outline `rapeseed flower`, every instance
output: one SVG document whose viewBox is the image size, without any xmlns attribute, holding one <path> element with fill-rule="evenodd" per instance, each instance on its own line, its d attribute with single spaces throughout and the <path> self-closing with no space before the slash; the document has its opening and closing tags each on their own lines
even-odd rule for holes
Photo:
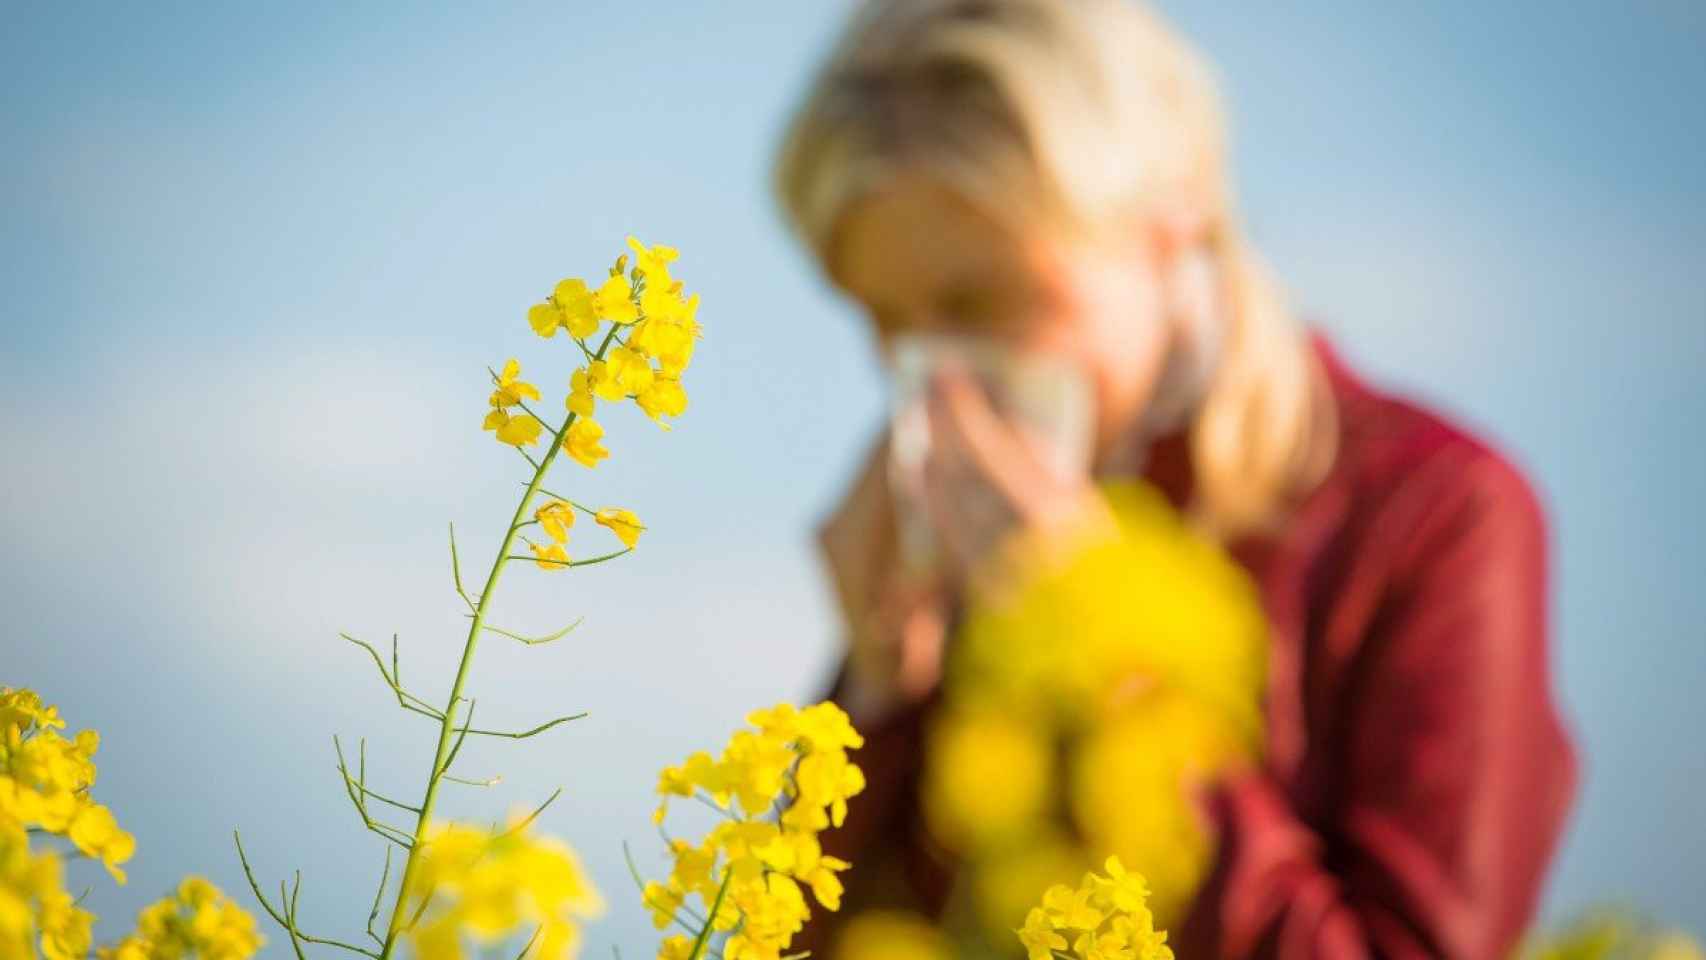
<svg viewBox="0 0 1706 960">
<path fill-rule="evenodd" d="M 727 814 L 698 844 L 674 838 L 669 845 L 674 867 L 665 881 L 645 883 L 641 894 L 659 930 L 681 923 L 687 902 L 695 897 L 709 932 L 728 934 L 720 952 L 724 960 L 777 960 L 811 915 L 806 890 L 821 908 L 837 911 L 843 890 L 839 876 L 850 864 L 822 852 L 818 833 L 844 820 L 847 800 L 864 789 L 863 773 L 845 755 L 864 743 L 841 708 L 826 702 L 801 710 L 785 703 L 747 716 L 752 729 L 737 730 L 718 758 L 698 751 L 680 765 L 661 770 L 657 788 L 661 800 L 653 819 L 662 825 L 670 798 L 697 796 Z M 659 960 L 685 957 L 683 939 L 671 936 L 660 945 Z"/>
</svg>

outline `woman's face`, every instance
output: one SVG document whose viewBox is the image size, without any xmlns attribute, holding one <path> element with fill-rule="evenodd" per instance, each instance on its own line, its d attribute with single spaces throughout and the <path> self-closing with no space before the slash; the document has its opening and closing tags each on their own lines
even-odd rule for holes
<svg viewBox="0 0 1706 960">
<path fill-rule="evenodd" d="M 1040 229 L 1020 235 L 938 182 L 923 176 L 903 175 L 852 207 L 837 226 L 829 268 L 835 282 L 866 309 L 880 341 L 902 332 L 950 332 L 995 337 L 1019 349 L 1053 353 L 1072 360 L 1089 376 L 1098 398 L 1098 453 L 1107 454 L 1140 416 L 1154 390 L 1169 340 L 1151 249 L 1141 232 L 1133 229 L 1129 243 L 1091 245 L 1063 240 L 1056 231 Z"/>
</svg>

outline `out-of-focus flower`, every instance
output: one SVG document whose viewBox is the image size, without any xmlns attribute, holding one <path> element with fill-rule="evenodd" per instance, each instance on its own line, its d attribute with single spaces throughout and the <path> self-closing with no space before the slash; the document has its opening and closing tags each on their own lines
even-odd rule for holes
<svg viewBox="0 0 1706 960">
<path fill-rule="evenodd" d="M 461 960 L 471 944 L 480 949 L 502 942 L 537 938 L 527 956 L 541 960 L 559 960 L 576 955 L 582 921 L 602 914 L 605 905 L 572 850 L 557 841 L 532 835 L 526 823 L 518 821 L 502 831 L 455 823 L 436 826 L 420 851 L 407 893 L 411 911 L 425 909 L 409 936 L 418 956 L 438 960 Z"/>
<path fill-rule="evenodd" d="M 930 923 L 918 915 L 899 910 L 873 910 L 862 912 L 849 919 L 846 927 L 838 937 L 832 954 L 833 960 L 952 960 L 956 956 L 948 939 Z"/>
<path fill-rule="evenodd" d="M 137 930 L 115 945 L 98 951 L 99 960 L 177 960 L 194 957 L 198 960 L 245 960 L 257 953 L 265 941 L 257 930 L 253 916 L 230 900 L 215 886 L 203 878 L 192 876 L 183 880 L 175 893 L 143 909 L 138 916 Z"/>
<path fill-rule="evenodd" d="M 1158 491 L 1143 485 L 1109 484 L 1103 490 L 1120 522 L 1119 535 L 1062 549 L 1035 549 L 1017 537 L 997 559 L 1005 592 L 976 591 L 946 667 L 943 703 L 929 733 L 923 793 L 927 821 L 935 838 L 963 857 L 988 940 L 992 920 L 1011 928 L 1017 884 L 1003 882 L 1021 861 L 1049 870 L 1089 861 L 1088 850 L 1117 854 L 1123 862 L 1140 865 L 1149 882 L 1148 909 L 1166 918 L 1176 917 L 1195 893 L 1215 850 L 1190 801 L 1190 788 L 1253 754 L 1261 741 L 1261 699 L 1265 685 L 1266 620 L 1250 579 L 1224 551 L 1191 529 Z M 1080 837 L 1079 856 L 1025 857 L 1024 851 L 1054 850 L 1039 837 Z M 1070 642 L 1039 642 L 1039 638 L 1070 638 Z"/>
<path fill-rule="evenodd" d="M 120 828 L 111 812 L 90 797 L 97 774 L 93 758 L 101 741 L 96 731 L 86 730 L 67 740 L 59 731 L 65 725 L 56 708 L 43 705 L 35 692 L 0 687 L 0 823 L 64 836 L 82 853 L 100 861 L 121 885 L 126 876 L 119 866 L 134 855 L 135 838 Z"/>
</svg>

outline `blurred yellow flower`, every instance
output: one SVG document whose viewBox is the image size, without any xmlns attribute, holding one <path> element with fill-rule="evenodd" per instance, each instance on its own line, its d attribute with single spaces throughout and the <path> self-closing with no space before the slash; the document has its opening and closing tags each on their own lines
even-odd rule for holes
<svg viewBox="0 0 1706 960">
<path fill-rule="evenodd" d="M 435 825 L 421 849 L 406 894 L 412 911 L 424 911 L 409 935 L 418 956 L 425 958 L 463 958 L 469 942 L 479 949 L 508 940 L 523 940 L 538 934 L 528 956 L 540 960 L 563 960 L 577 953 L 582 921 L 602 914 L 605 905 L 572 850 L 551 839 L 533 836 L 526 821 L 516 821 L 507 829 L 495 830 L 459 823 Z"/>
<path fill-rule="evenodd" d="M 930 923 L 918 915 L 899 910 L 870 910 L 852 917 L 838 937 L 832 953 L 833 960 L 952 960 L 956 955 L 948 939 Z"/>
<path fill-rule="evenodd" d="M 973 850 L 998 844 L 1028 830 L 1044 813 L 1056 780 L 1051 732 L 1045 725 L 1018 712 L 992 708 L 948 709 L 939 714 L 928 733 L 927 764 L 922 792 L 924 809 L 934 836 L 958 850 Z"/>
<path fill-rule="evenodd" d="M 230 900 L 215 886 L 203 878 L 192 876 L 182 881 L 175 894 L 146 907 L 138 914 L 137 930 L 113 946 L 96 952 L 100 960 L 176 960 L 193 957 L 197 960 L 245 960 L 257 953 L 265 941 L 256 929 L 254 917 Z"/>
<path fill-rule="evenodd" d="M 610 530 L 629 548 L 634 548 L 644 527 L 639 523 L 637 516 L 631 511 L 619 508 L 605 508 L 598 511 L 595 516 L 595 521 Z"/>
<path fill-rule="evenodd" d="M 1191 529 L 1157 490 L 1141 484 L 1108 484 L 1103 490 L 1120 523 L 1118 535 L 1047 551 L 1018 537 L 991 560 L 992 581 L 1003 589 L 975 591 L 946 669 L 943 704 L 929 733 L 923 784 L 925 815 L 933 836 L 965 859 L 982 918 L 1012 917 L 1016 882 L 1004 884 L 999 875 L 1014 872 L 1019 850 L 1045 836 L 1076 835 L 1082 848 L 1112 853 L 1143 868 L 1147 909 L 1171 919 L 1189 903 L 1213 858 L 1214 846 L 1189 798 L 1190 788 L 1255 755 L 1261 741 L 1261 704 L 1266 682 L 1266 619 L 1250 578 L 1223 550 Z M 1138 895 L 1129 876 L 1110 880 L 1124 903 Z M 1071 857 L 1049 857 L 1054 869 Z"/>
</svg>

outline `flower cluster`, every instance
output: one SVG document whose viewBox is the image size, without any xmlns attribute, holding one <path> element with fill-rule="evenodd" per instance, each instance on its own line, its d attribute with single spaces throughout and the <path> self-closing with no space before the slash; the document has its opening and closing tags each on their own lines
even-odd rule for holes
<svg viewBox="0 0 1706 960">
<path fill-rule="evenodd" d="M 0 687 L 0 957 L 45 957 L 49 960 L 84 960 L 91 954 L 95 917 L 64 889 L 61 843 L 104 866 L 118 883 L 125 883 L 123 864 L 134 854 L 135 839 L 119 827 L 111 811 L 91 799 L 99 734 L 89 729 L 68 738 L 59 732 L 67 726 L 56 707 L 45 704 L 34 690 Z M 182 884 L 176 897 L 142 911 L 139 930 L 115 946 L 97 951 L 102 960 L 172 960 L 193 955 L 204 960 L 246 960 L 262 945 L 251 917 L 202 880 L 193 877 Z M 32 835 L 49 843 L 44 849 L 31 849 Z"/>
<path fill-rule="evenodd" d="M 1168 919 L 1191 897 L 1213 855 L 1212 842 L 1188 802 L 1187 785 L 1253 753 L 1260 741 L 1260 706 L 1265 677 L 1266 624 L 1253 586 L 1236 564 L 1209 540 L 1193 532 L 1152 487 L 1111 485 L 1104 491 L 1121 522 L 1121 536 L 1061 551 L 1018 571 L 1008 594 L 975 597 L 947 665 L 943 704 L 930 725 L 922 790 L 926 818 L 935 839 L 964 858 L 982 922 L 982 932 L 960 931 L 986 940 L 998 935 L 1041 887 L 1077 875 L 1093 862 L 1091 851 L 1114 854 L 1141 867 L 1154 885 L 1153 909 Z"/>
<path fill-rule="evenodd" d="M 697 897 L 704 922 L 693 939 L 679 934 L 666 938 L 659 951 L 659 960 L 691 960 L 711 933 L 728 933 L 720 954 L 724 960 L 778 960 L 810 916 L 802 883 L 825 910 L 839 910 L 842 887 L 838 874 L 850 864 L 822 852 L 819 833 L 844 822 L 848 799 L 865 788 L 863 773 L 846 754 L 864 743 L 841 709 L 828 701 L 801 710 L 785 703 L 747 716 L 753 729 L 737 730 L 719 758 L 700 751 L 661 772 L 657 789 L 662 799 L 653 817 L 661 826 L 671 797 L 697 797 L 717 808 L 724 816 L 698 844 L 672 838 L 669 849 L 675 865 L 666 881 L 645 883 L 642 896 L 660 930 L 674 924 L 696 932 L 682 917 L 689 899 Z"/>
<path fill-rule="evenodd" d="M 1076 889 L 1060 883 L 1046 890 L 1041 905 L 1030 909 L 1023 925 L 1015 931 L 1027 952 L 1029 960 L 1053 960 L 1067 951 L 1080 960 L 1172 960 L 1174 954 L 1166 942 L 1166 933 L 1157 929 L 1147 902 L 1148 890 L 1143 876 L 1127 870 L 1116 856 L 1107 858 L 1104 867 L 1107 874 L 1086 873 Z"/>
<path fill-rule="evenodd" d="M 408 933 L 413 946 L 421 960 L 458 960 L 465 956 L 465 938 L 486 946 L 520 936 L 530 938 L 526 956 L 535 960 L 553 960 L 573 956 L 579 941 L 581 921 L 602 914 L 604 904 L 574 853 L 560 842 L 530 834 L 528 821 L 519 821 L 500 831 L 455 822 L 434 827 L 421 847 L 416 868 L 409 881 L 407 902 L 418 919 Z"/>
<path fill-rule="evenodd" d="M 126 880 L 119 865 L 133 856 L 135 845 L 134 837 L 120 829 L 111 811 L 91 799 L 89 791 L 97 777 L 93 757 L 99 746 L 99 734 L 88 729 L 69 739 L 57 732 L 66 726 L 55 707 L 43 705 L 34 691 L 0 688 L 0 825 L 13 824 L 22 829 L 34 828 L 66 837 L 83 854 L 101 861 L 119 884 Z"/>
<path fill-rule="evenodd" d="M 688 399 L 680 380 L 691 360 L 700 331 L 697 319 L 699 295 L 686 296 L 682 282 L 671 276 L 670 266 L 679 256 L 677 249 L 662 245 L 648 246 L 629 236 L 635 264 L 629 269 L 627 253 L 617 259 L 607 278 L 595 288 L 579 277 L 561 280 L 547 299 L 530 307 L 527 316 L 530 328 L 548 340 L 562 330 L 579 348 L 587 362 L 572 372 L 564 407 L 570 412 L 560 436 L 563 451 L 590 468 L 609 455 L 602 442 L 604 430 L 594 417 L 598 401 L 619 402 L 631 399 L 647 416 L 667 429 L 666 417 L 677 417 L 686 411 Z M 526 406 L 525 400 L 541 398 L 536 386 L 519 380 L 519 363 L 512 359 L 497 376 L 484 425 L 499 441 L 519 447 L 536 444 L 545 426 Z M 589 344 L 606 322 L 605 336 L 596 348 Z"/>
<path fill-rule="evenodd" d="M 162 899 L 140 911 L 136 931 L 114 946 L 98 950 L 99 960 L 181 960 L 192 957 L 202 960 L 243 960 L 254 955 L 264 942 L 251 915 L 231 901 L 215 886 L 204 878 L 191 876 L 182 881 L 174 895 Z"/>
</svg>

